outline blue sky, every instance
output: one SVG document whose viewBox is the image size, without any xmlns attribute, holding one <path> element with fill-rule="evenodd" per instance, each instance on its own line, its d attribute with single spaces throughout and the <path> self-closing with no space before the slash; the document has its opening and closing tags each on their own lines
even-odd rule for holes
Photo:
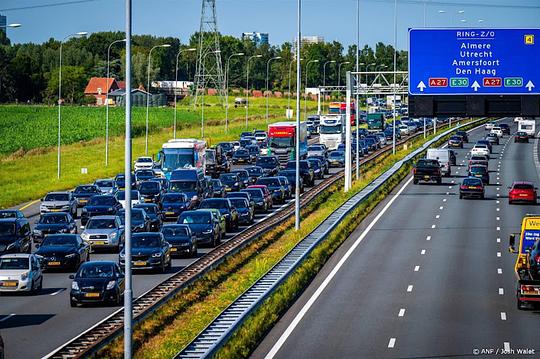
<svg viewBox="0 0 540 359">
<path fill-rule="evenodd" d="M 59 3 L 76 2 L 72 0 L 1 0 L 0 13 L 8 16 L 8 22 L 24 24 L 21 28 L 9 30 L 9 36 L 15 42 L 43 42 L 52 37 L 57 39 L 78 31 L 90 32 L 124 30 L 123 0 L 91 0 L 59 6 L 39 6 Z M 540 0 L 425 0 L 427 25 L 439 27 L 459 26 L 474 27 L 540 27 Z M 223 33 L 239 37 L 242 31 L 254 31 L 269 32 L 272 45 L 293 40 L 296 27 L 296 0 L 217 0 L 218 29 Z M 174 36 L 185 42 L 188 36 L 199 29 L 201 0 L 133 0 L 133 33 Z M 347 46 L 356 42 L 356 0 L 303 0 L 303 35 L 322 35 L 326 41 L 338 40 Z M 361 0 L 361 43 L 372 45 L 378 41 L 393 43 L 393 0 Z M 407 27 L 423 27 L 424 11 L 423 0 L 398 0 L 398 48 L 407 49 Z"/>
</svg>

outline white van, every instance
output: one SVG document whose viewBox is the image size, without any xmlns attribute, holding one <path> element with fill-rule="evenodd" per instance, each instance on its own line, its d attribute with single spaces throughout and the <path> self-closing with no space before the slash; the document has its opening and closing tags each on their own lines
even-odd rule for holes
<svg viewBox="0 0 540 359">
<path fill-rule="evenodd" d="M 529 119 L 525 120 L 522 120 L 518 122 L 518 132 L 525 132 L 530 137 L 534 137 L 535 135 L 535 120 Z"/>
<path fill-rule="evenodd" d="M 450 155 L 450 150 L 448 149 L 429 149 L 428 148 L 426 157 L 427 159 L 438 160 L 441 166 L 441 172 L 442 172 L 444 176 L 450 176 L 451 174 Z"/>
</svg>

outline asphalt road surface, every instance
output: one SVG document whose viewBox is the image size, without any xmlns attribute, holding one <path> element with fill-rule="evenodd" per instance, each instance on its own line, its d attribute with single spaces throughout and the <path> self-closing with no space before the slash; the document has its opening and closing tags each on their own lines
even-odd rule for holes
<svg viewBox="0 0 540 359">
<path fill-rule="evenodd" d="M 459 184 L 466 174 L 466 154 L 487 131 L 480 129 L 470 133 L 470 141 L 463 150 L 458 150 L 458 165 L 452 168 L 452 177 L 443 179 L 443 185 L 426 184 L 414 185 L 410 176 L 364 221 L 330 259 L 313 282 L 267 336 L 253 354 L 253 358 L 406 358 L 474 357 L 478 354 L 493 355 L 507 353 L 509 357 L 521 357 L 519 350 L 530 349 L 528 357 L 540 357 L 539 310 L 520 311 L 516 308 L 514 267 L 515 255 L 507 251 L 509 234 L 520 231 L 522 217 L 528 213 L 540 213 L 537 205 L 508 205 L 508 188 L 516 179 L 539 183 L 539 163 L 535 164 L 533 152 L 538 152 L 538 142 L 533 140 L 528 144 L 516 143 L 507 135 L 495 149 L 489 164 L 491 185 L 487 187 L 485 200 L 459 200 Z M 510 119 L 503 119 L 512 126 L 512 134 L 518 129 Z"/>
</svg>

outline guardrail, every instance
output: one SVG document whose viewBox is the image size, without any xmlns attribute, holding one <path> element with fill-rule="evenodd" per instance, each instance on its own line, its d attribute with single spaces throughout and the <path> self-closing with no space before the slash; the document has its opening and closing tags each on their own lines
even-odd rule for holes
<svg viewBox="0 0 540 359">
<path fill-rule="evenodd" d="M 301 241 L 273 267 L 229 306 L 211 323 L 185 348 L 174 357 L 180 359 L 205 358 L 214 356 L 230 337 L 251 314 L 296 270 L 303 262 L 316 246 L 330 234 L 348 214 L 382 186 L 407 163 L 449 134 L 460 128 L 476 124 L 486 120 L 479 119 L 447 130 L 429 141 L 397 162 L 388 170 L 382 174 L 358 193 L 348 200 L 328 217 L 305 238 Z"/>
</svg>

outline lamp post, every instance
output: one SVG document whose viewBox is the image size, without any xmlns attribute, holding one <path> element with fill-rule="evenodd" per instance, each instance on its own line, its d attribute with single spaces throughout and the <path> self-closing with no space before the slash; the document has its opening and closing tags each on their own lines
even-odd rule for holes
<svg viewBox="0 0 540 359">
<path fill-rule="evenodd" d="M 277 56 L 272 58 L 271 58 L 267 61 L 266 74 L 266 124 L 268 124 L 269 114 L 269 66 L 271 61 L 274 60 L 278 60 L 282 58 L 281 56 Z"/>
<path fill-rule="evenodd" d="M 291 91 L 291 73 L 292 65 L 296 63 L 296 59 L 294 60 L 292 60 L 289 65 L 289 73 L 288 90 L 288 94 L 289 92 L 288 98 L 288 102 L 287 109 L 290 110 Z M 303 61 L 303 58 L 300 58 L 300 61 Z"/>
<path fill-rule="evenodd" d="M 397 60 L 397 15 L 398 17 L 397 10 L 397 0 L 394 0 L 394 54 L 393 63 L 394 67 L 393 84 L 393 123 L 392 150 L 392 154 L 396 154 L 396 82 Z"/>
<path fill-rule="evenodd" d="M 173 138 L 176 139 L 177 121 L 177 94 L 176 90 L 178 81 L 178 68 L 179 58 L 182 52 L 191 52 L 196 51 L 196 48 L 188 48 L 186 49 L 180 49 L 177 54 L 176 58 L 175 71 L 175 83 L 173 87 L 174 95 L 174 110 L 173 131 Z"/>
<path fill-rule="evenodd" d="M 246 97 L 246 105 L 245 118 L 245 122 L 246 130 L 248 127 L 249 105 L 249 61 L 255 58 L 260 58 L 263 56 L 261 55 L 254 55 L 250 57 L 249 57 L 247 61 L 246 78 L 246 92 L 247 90 Z"/>
<path fill-rule="evenodd" d="M 203 86 L 201 106 L 201 138 L 204 138 L 204 115 L 205 101 L 204 103 L 205 97 L 205 89 L 204 87 L 205 83 L 203 80 Z M 221 53 L 221 50 L 214 50 L 216 51 L 209 52 L 204 55 L 202 59 L 202 63 L 205 63 L 206 56 L 209 54 L 217 54 Z M 203 67 L 203 71 L 202 75 L 204 80 L 204 65 Z"/>
<path fill-rule="evenodd" d="M 342 64 L 343 65 L 350 64 L 350 61 L 346 61 L 346 62 L 339 63 L 338 68 L 338 86 L 340 86 L 340 81 L 341 75 L 340 77 L 341 71 L 340 73 L 341 69 Z"/>
<path fill-rule="evenodd" d="M 0 27 L 5 29 L 7 35 L 7 28 L 17 28 L 22 26 L 21 24 L 17 23 L 11 23 L 13 24 L 8 24 Z M 0 80 L 0 91 L 1 89 L 1 78 Z"/>
<path fill-rule="evenodd" d="M 246 55 L 242 52 L 240 53 L 235 53 L 229 56 L 226 63 L 226 72 L 225 76 L 226 82 L 226 132 L 228 132 L 228 118 L 229 102 L 228 98 L 229 94 L 229 88 L 228 84 L 229 78 L 229 69 L 230 59 L 235 56 L 242 56 Z"/>
<path fill-rule="evenodd" d="M 312 63 L 319 63 L 319 60 L 311 60 L 307 62 L 306 67 L 305 85 L 305 89 L 306 93 L 304 95 L 304 103 L 305 121 L 307 118 L 307 94 L 308 78 L 308 74 L 309 64 Z"/>
<path fill-rule="evenodd" d="M 125 39 L 119 39 L 121 40 L 116 40 L 111 43 L 108 47 L 107 52 L 107 63 L 106 98 L 106 131 L 105 138 L 106 136 L 105 153 L 105 166 L 108 166 L 108 151 L 109 129 L 109 103 L 108 98 L 109 92 L 110 64 L 110 50 L 113 45 L 117 43 L 124 42 L 127 40 Z"/>
<path fill-rule="evenodd" d="M 356 146 L 355 150 L 356 154 L 356 179 L 359 180 L 359 117 L 359 100 L 360 80 L 360 75 L 358 74 L 360 65 L 359 58 L 360 34 L 360 0 L 357 0 L 357 24 L 356 59 L 356 83 L 357 87 L 355 101 L 355 111 L 356 133 Z"/>
<path fill-rule="evenodd" d="M 323 87 L 325 87 L 326 69 L 327 64 L 332 63 L 336 63 L 336 60 L 328 60 L 330 61 L 326 61 L 323 66 Z M 323 96 L 323 111 L 324 109 L 325 99 Z"/>
<path fill-rule="evenodd" d="M 151 55 L 153 50 L 157 48 L 166 48 L 172 46 L 169 44 L 163 44 L 161 45 L 157 45 L 151 48 L 148 56 L 147 75 L 147 92 L 146 99 L 147 97 L 146 106 L 146 120 L 145 143 L 145 155 L 148 155 L 148 144 L 149 124 L 149 114 L 150 94 L 151 96 L 150 87 L 150 77 L 151 59 Z M 129 91 L 132 89 L 128 89 Z"/>
<path fill-rule="evenodd" d="M 297 0 L 297 35 L 296 58 L 296 65 L 297 69 L 296 78 L 297 85 L 296 92 L 296 128 L 300 129 L 300 98 L 301 76 L 301 66 L 300 62 L 301 60 L 300 56 L 301 50 L 301 0 Z M 300 152 L 300 131 L 296 131 L 295 142 L 295 158 L 296 161 L 295 168 L 295 230 L 300 230 Z"/>
<path fill-rule="evenodd" d="M 71 34 L 63 38 L 64 39 L 60 42 L 59 57 L 59 82 L 58 87 L 59 85 L 58 94 L 58 126 L 57 161 L 57 178 L 60 179 L 61 169 L 61 98 L 62 94 L 61 90 L 62 78 L 62 54 L 63 44 L 65 40 L 71 37 L 83 37 L 87 35 L 87 32 L 80 32 Z"/>
</svg>

